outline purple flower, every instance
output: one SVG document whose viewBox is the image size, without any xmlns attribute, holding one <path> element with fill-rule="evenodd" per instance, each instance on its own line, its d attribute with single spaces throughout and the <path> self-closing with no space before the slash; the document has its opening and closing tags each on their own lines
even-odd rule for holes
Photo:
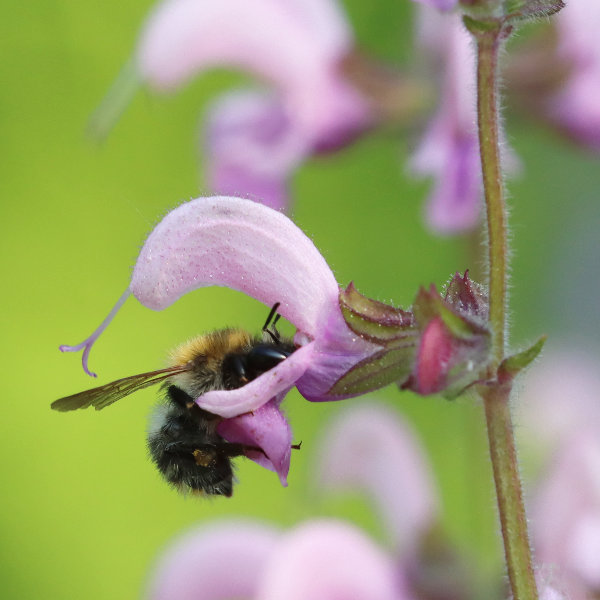
<svg viewBox="0 0 600 600">
<path fill-rule="evenodd" d="M 434 177 L 435 183 L 426 210 L 426 221 L 433 230 L 440 233 L 451 234 L 471 229 L 479 223 L 481 204 L 481 170 L 476 125 L 476 113 L 475 58 L 469 34 L 464 27 L 458 14 L 443 14 L 426 6 L 421 6 L 419 13 L 419 38 L 421 46 L 431 59 L 441 77 L 440 105 L 412 159 L 411 170 L 418 175 Z"/>
<path fill-rule="evenodd" d="M 596 150 L 600 150 L 600 104 L 597 100 L 600 96 L 600 41 L 598 37 L 598 25 L 600 21 L 600 3 L 595 0 L 577 0 L 577 2 L 568 2 L 566 6 L 554 19 L 558 35 L 558 48 L 554 62 L 566 66 L 568 74 L 562 88 L 550 101 L 548 110 L 549 116 L 555 120 L 577 140 Z"/>
<path fill-rule="evenodd" d="M 283 483 L 289 469 L 291 432 L 278 407 L 282 399 L 295 384 L 306 399 L 317 401 L 333 399 L 326 394 L 335 382 L 354 365 L 381 348 L 355 335 L 346 325 L 339 306 L 339 287 L 329 267 L 310 239 L 286 216 L 258 203 L 233 197 L 198 198 L 180 206 L 168 214 L 149 235 L 137 259 L 129 288 L 103 323 L 88 339 L 76 346 L 62 346 L 62 351 L 84 350 L 83 365 L 88 374 L 87 360 L 91 346 L 129 295 L 133 294 L 145 307 L 160 311 L 190 291 L 202 287 L 217 285 L 239 290 L 270 306 L 279 303 L 279 313 L 297 327 L 295 339 L 298 349 L 284 361 L 240 389 L 208 392 L 196 400 L 200 407 L 225 418 L 218 431 L 229 441 L 255 445 L 263 449 L 265 455 L 251 456 L 258 462 L 277 471 Z"/>
<path fill-rule="evenodd" d="M 287 206 L 287 181 L 294 168 L 308 156 L 316 151 L 342 145 L 370 124 L 372 119 L 367 102 L 342 73 L 342 62 L 353 46 L 352 34 L 342 10 L 335 0 L 294 0 L 283 3 L 272 0 L 256 0 L 250 3 L 243 0 L 166 0 L 159 5 L 148 21 L 141 36 L 136 58 L 139 72 L 144 81 L 157 90 L 171 91 L 191 78 L 212 67 L 236 68 L 254 74 L 271 87 L 272 93 L 256 92 L 234 93 L 221 98 L 210 112 L 207 141 L 209 181 L 216 193 L 248 196 L 276 208 Z"/>
<path fill-rule="evenodd" d="M 394 554 L 385 550 L 354 526 L 335 519 L 312 519 L 288 531 L 279 531 L 266 524 L 246 521 L 231 521 L 200 528 L 187 534 L 174 544 L 161 559 L 153 575 L 148 596 L 154 600 L 211 600 L 240 597 L 256 600 L 302 599 L 327 600 L 408 600 L 423 596 L 413 587 L 410 577 L 412 563 L 419 560 L 422 539 L 437 520 L 437 502 L 427 461 L 409 428 L 393 412 L 374 405 L 346 411 L 326 433 L 317 456 L 324 462 L 317 468 L 319 493 L 356 487 L 368 494 L 383 511 L 379 514 L 396 547 Z M 448 600 L 462 599 L 467 596 L 452 594 L 450 583 L 437 576 L 438 596 L 442 588 Z M 458 579 L 458 571 L 451 574 Z"/>
</svg>

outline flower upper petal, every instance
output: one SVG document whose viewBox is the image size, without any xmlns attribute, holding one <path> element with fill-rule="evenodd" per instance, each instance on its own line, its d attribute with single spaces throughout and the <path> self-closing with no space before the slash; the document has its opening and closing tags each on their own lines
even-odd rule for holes
<svg viewBox="0 0 600 600">
<path fill-rule="evenodd" d="M 338 286 L 329 267 L 310 239 L 290 220 L 282 214 L 258 203 L 233 197 L 197 198 L 182 205 L 170 212 L 156 227 L 145 242 L 135 265 L 130 286 L 131 291 L 142 304 L 155 310 L 164 309 L 184 294 L 195 289 L 213 285 L 226 286 L 243 292 L 270 306 L 280 302 L 279 313 L 303 332 L 314 337 L 333 309 L 338 306 Z"/>
<path fill-rule="evenodd" d="M 160 4 L 149 20 L 139 44 L 138 59 L 140 74 L 157 89 L 172 89 L 201 70 L 216 66 L 235 67 L 251 72 L 273 83 L 284 95 L 287 110 L 308 130 L 315 132 L 329 129 L 341 113 L 347 113 L 349 103 L 361 114 L 366 108 L 356 93 L 354 98 L 345 90 L 341 94 L 336 74 L 337 63 L 350 49 L 352 40 L 349 27 L 338 4 L 330 0 L 290 1 L 283 3 L 276 0 L 255 0 L 251 3 L 244 0 L 168 0 Z"/>
<path fill-rule="evenodd" d="M 255 0 L 250 3 L 244 0 L 167 0 L 160 4 L 148 21 L 139 43 L 138 58 L 142 74 L 158 88 L 172 88 L 199 71 L 214 66 L 235 66 L 250 71 L 278 84 L 282 89 L 293 89 L 298 85 L 301 77 L 321 70 L 324 59 L 330 61 L 341 55 L 350 46 L 351 36 L 343 15 L 335 3 L 322 0 L 280 2 L 276 0 Z"/>
</svg>

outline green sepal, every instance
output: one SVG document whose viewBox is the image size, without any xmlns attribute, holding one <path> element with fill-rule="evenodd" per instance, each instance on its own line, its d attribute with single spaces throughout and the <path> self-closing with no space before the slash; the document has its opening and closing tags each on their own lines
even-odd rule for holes
<svg viewBox="0 0 600 600">
<path fill-rule="evenodd" d="M 445 325 L 453 336 L 462 339 L 468 339 L 477 334 L 485 333 L 485 328 L 467 319 L 451 309 L 444 301 L 433 284 L 428 291 L 421 286 L 413 305 L 413 312 L 420 329 L 424 328 L 426 324 L 436 317 L 440 317 Z"/>
<path fill-rule="evenodd" d="M 515 377 L 535 360 L 541 351 L 548 337 L 544 335 L 535 343 L 530 347 L 518 353 L 508 357 L 503 360 L 498 369 L 498 380 L 502 382 L 511 379 Z"/>
<path fill-rule="evenodd" d="M 351 281 L 345 290 L 341 290 L 339 296 L 339 302 L 342 313 L 349 328 L 363 338 L 379 345 L 385 345 L 416 334 L 414 327 L 414 320 L 412 314 L 403 310 L 369 298 L 359 293 Z"/>
<path fill-rule="evenodd" d="M 327 395 L 336 396 L 352 396 L 366 393 L 386 386 L 392 383 L 400 384 L 407 380 L 411 373 L 414 363 L 416 348 L 416 343 L 388 347 L 372 355 L 358 363 L 338 380 L 329 391 Z"/>
<path fill-rule="evenodd" d="M 560 11 L 565 5 L 564 0 L 521 0 L 520 2 L 508 3 L 506 20 L 509 22 L 515 22 L 550 16 Z"/>
<path fill-rule="evenodd" d="M 463 22 L 467 30 L 474 35 L 486 33 L 497 30 L 501 27 L 499 23 L 496 19 L 486 20 L 479 20 L 474 18 L 467 15 L 463 15 Z"/>
<path fill-rule="evenodd" d="M 527 0 L 505 0 L 504 4 L 504 8 L 505 14 L 511 14 L 518 13 L 524 9 L 527 4 Z"/>
</svg>

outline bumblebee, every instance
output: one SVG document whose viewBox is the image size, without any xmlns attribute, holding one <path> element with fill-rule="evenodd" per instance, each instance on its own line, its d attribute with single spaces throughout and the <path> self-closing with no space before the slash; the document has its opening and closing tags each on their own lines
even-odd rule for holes
<svg viewBox="0 0 600 600">
<path fill-rule="evenodd" d="M 254 336 L 244 330 L 231 328 L 216 331 L 197 337 L 175 349 L 171 354 L 171 365 L 166 368 L 123 378 L 101 386 L 56 400 L 51 405 L 52 410 L 69 411 L 91 407 L 100 410 L 139 390 L 162 382 L 165 390 L 165 403 L 159 404 L 152 416 L 147 440 L 150 457 L 167 482 L 179 489 L 212 495 L 232 496 L 233 482 L 232 458 L 251 452 L 262 452 L 261 448 L 227 441 L 216 432 L 222 417 L 201 409 L 194 400 L 211 390 L 229 390 L 241 387 L 277 365 L 293 353 L 296 348 L 291 340 L 281 337 L 275 326 L 279 318 L 277 302 L 271 310 L 260 335 Z"/>
</svg>

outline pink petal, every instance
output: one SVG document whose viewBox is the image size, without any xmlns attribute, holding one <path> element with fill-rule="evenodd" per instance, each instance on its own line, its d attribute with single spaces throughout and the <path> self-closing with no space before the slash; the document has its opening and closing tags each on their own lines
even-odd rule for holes
<svg viewBox="0 0 600 600">
<path fill-rule="evenodd" d="M 287 487 L 287 475 L 289 471 L 291 453 L 292 433 L 288 423 L 279 407 L 280 400 L 274 399 L 265 404 L 252 413 L 248 413 L 223 421 L 218 428 L 219 432 L 227 441 L 260 447 L 265 452 L 250 452 L 246 455 L 260 465 L 276 472 L 279 476 L 282 485 Z"/>
<path fill-rule="evenodd" d="M 419 3 L 438 10 L 442 11 L 446 11 L 451 10 L 458 4 L 458 0 L 413 0 Z"/>
<path fill-rule="evenodd" d="M 388 556 L 359 530 L 347 524 L 331 520 L 311 521 L 299 527 L 284 537 L 275 552 L 271 554 L 255 599 L 264 600 L 408 600 L 409 596 L 402 588 L 398 570 L 392 559 Z"/>
<path fill-rule="evenodd" d="M 286 0 L 284 4 L 298 23 L 302 23 L 305 29 L 310 32 L 314 43 L 320 47 L 324 55 L 332 57 L 339 57 L 351 48 L 353 35 L 342 6 L 338 0 Z"/>
<path fill-rule="evenodd" d="M 600 442 L 596 431 L 588 431 L 582 430 L 577 436 L 567 439 L 556 456 L 556 460 L 537 493 L 532 513 L 534 541 L 539 559 L 548 564 L 556 564 L 572 577 L 581 578 L 587 587 L 594 587 L 599 584 L 600 580 L 594 568 L 598 566 L 598 557 L 597 550 L 600 546 Z M 591 576 L 591 580 L 582 579 Z"/>
<path fill-rule="evenodd" d="M 548 110 L 549 116 L 557 121 L 575 140 L 588 146 L 596 151 L 600 150 L 600 111 L 598 99 L 600 92 L 600 44 L 598 40 L 598 24 L 600 20 L 600 3 L 595 0 L 579 0 L 575 2 L 569 2 L 557 15 L 553 22 L 558 32 L 558 59 L 570 67 L 570 75 L 562 90 L 549 102 Z"/>
<path fill-rule="evenodd" d="M 549 102 L 548 111 L 549 116 L 557 122 L 571 136 L 577 141 L 596 151 L 600 151 L 600 108 L 598 100 L 600 93 L 600 59 L 596 66 L 588 68 L 584 67 L 575 71 L 562 90 Z"/>
<path fill-rule="evenodd" d="M 301 130 L 293 124 L 284 109 L 281 99 L 276 96 L 252 92 L 229 94 L 221 98 L 208 115 L 207 150 L 209 186 L 217 193 L 237 195 L 256 200 L 275 209 L 288 208 L 287 186 L 289 176 L 310 151 L 311 140 L 306 138 Z"/>
<path fill-rule="evenodd" d="M 416 374 L 417 391 L 422 395 L 432 394 L 445 388 L 450 363 L 453 357 L 453 338 L 440 317 L 436 317 L 426 327 L 422 334 L 417 357 Z"/>
<path fill-rule="evenodd" d="M 208 392 L 199 397 L 196 401 L 200 407 L 214 414 L 229 418 L 257 410 L 272 398 L 288 391 L 311 363 L 314 351 L 314 343 L 310 343 L 298 349 L 284 361 L 242 387 L 234 390 L 217 390 Z"/>
<path fill-rule="evenodd" d="M 318 453 L 321 458 L 318 476 L 318 489 L 338 491 L 365 491 L 375 504 L 387 532 L 396 545 L 403 550 L 414 549 L 419 538 L 434 521 L 438 513 L 438 498 L 432 478 L 432 474 L 423 450 L 414 434 L 396 412 L 376 404 L 369 404 L 344 410 L 328 427 Z"/>
<path fill-rule="evenodd" d="M 566 551 L 569 556 L 573 572 L 592 589 L 600 589 L 600 506 L 596 506 L 596 510 L 580 516 L 571 534 Z"/>
<path fill-rule="evenodd" d="M 267 561 L 276 548 L 280 536 L 279 532 L 270 526 L 244 521 L 228 521 L 200 528 L 186 534 L 173 544 L 161 558 L 152 575 L 148 597 L 154 600 L 227 600 L 233 598 L 253 598 L 257 588 Z"/>
<path fill-rule="evenodd" d="M 523 389 L 516 402 L 517 418 L 522 436 L 522 445 L 537 453 L 548 456 L 554 453 L 557 447 L 573 436 L 579 436 L 582 431 L 587 429 L 600 431 L 600 374 L 598 370 L 598 357 L 585 350 L 569 351 L 559 352 L 547 351 L 524 376 Z"/>
<path fill-rule="evenodd" d="M 540 586 L 540 600 L 574 600 L 572 597 L 568 598 L 562 593 L 558 591 L 552 587 L 545 585 L 547 586 Z"/>
<path fill-rule="evenodd" d="M 139 49 L 139 61 L 142 74 L 156 87 L 166 89 L 175 87 L 199 71 L 216 66 L 233 66 L 253 72 L 286 88 L 295 87 L 298 72 L 313 70 L 319 51 L 308 43 L 311 39 L 308 33 L 293 13 L 273 0 L 257 0 L 251 3 L 240 0 L 224 0 L 199 2 L 195 0 L 167 0 L 159 5 L 149 20 L 141 39 Z"/>
<path fill-rule="evenodd" d="M 340 309 L 339 303 L 336 299 L 336 305 L 332 307 L 326 319 L 321 322 L 318 334 L 315 338 L 313 357 L 308 369 L 296 383 L 299 392 L 309 401 L 329 401 L 343 398 L 329 395 L 329 390 L 339 378 L 360 361 L 381 349 L 381 347 L 364 340 L 352 331 L 346 324 Z M 296 336 L 296 342 L 300 344 L 305 343 L 302 333 Z"/>
<path fill-rule="evenodd" d="M 600 4 L 595 0 L 579 0 L 575 2 L 569 2 L 553 19 L 559 35 L 559 51 L 561 58 L 571 61 L 578 67 L 596 66 L 600 65 L 600 46 L 598 42 L 597 27 L 600 20 Z"/>
<path fill-rule="evenodd" d="M 324 0 L 307 2 L 291 1 L 283 3 L 276 0 L 255 0 L 251 3 L 241 0 L 168 0 L 160 5 L 149 20 L 141 39 L 138 53 L 139 67 L 143 77 L 159 89 L 171 89 L 198 72 L 211 67 L 236 67 L 253 73 L 271 82 L 285 94 L 288 111 L 312 131 L 323 130 L 330 119 L 336 120 L 335 106 L 330 102 L 339 96 L 330 90 L 333 66 L 351 47 L 350 31 L 337 4 Z"/>
<path fill-rule="evenodd" d="M 198 288 L 213 285 L 225 286 L 239 290 L 270 306 L 280 301 L 279 312 L 300 330 L 313 337 L 318 333 L 322 324 L 338 304 L 338 286 L 329 267 L 310 239 L 287 217 L 255 202 L 231 197 L 198 198 L 173 210 L 158 224 L 145 243 L 134 268 L 130 289 L 142 304 L 155 310 L 162 310 L 186 293 Z"/>
<path fill-rule="evenodd" d="M 481 199 L 481 178 L 479 173 L 480 163 L 478 144 L 475 136 L 458 137 L 452 141 L 453 147 L 448 153 L 446 162 L 440 172 L 426 207 L 426 221 L 434 231 L 445 234 L 456 233 L 472 229 L 479 223 L 482 206 Z"/>
<path fill-rule="evenodd" d="M 441 101 L 437 113 L 433 118 L 418 149 L 412 159 L 410 168 L 415 174 L 434 176 L 436 182 L 427 210 L 428 224 L 438 233 L 454 233 L 471 228 L 478 223 L 481 199 L 480 161 L 476 127 L 475 60 L 470 38 L 462 23 L 459 15 L 443 15 L 428 7 L 420 7 L 420 41 L 434 62 L 443 64 L 440 70 L 441 84 Z"/>
</svg>

